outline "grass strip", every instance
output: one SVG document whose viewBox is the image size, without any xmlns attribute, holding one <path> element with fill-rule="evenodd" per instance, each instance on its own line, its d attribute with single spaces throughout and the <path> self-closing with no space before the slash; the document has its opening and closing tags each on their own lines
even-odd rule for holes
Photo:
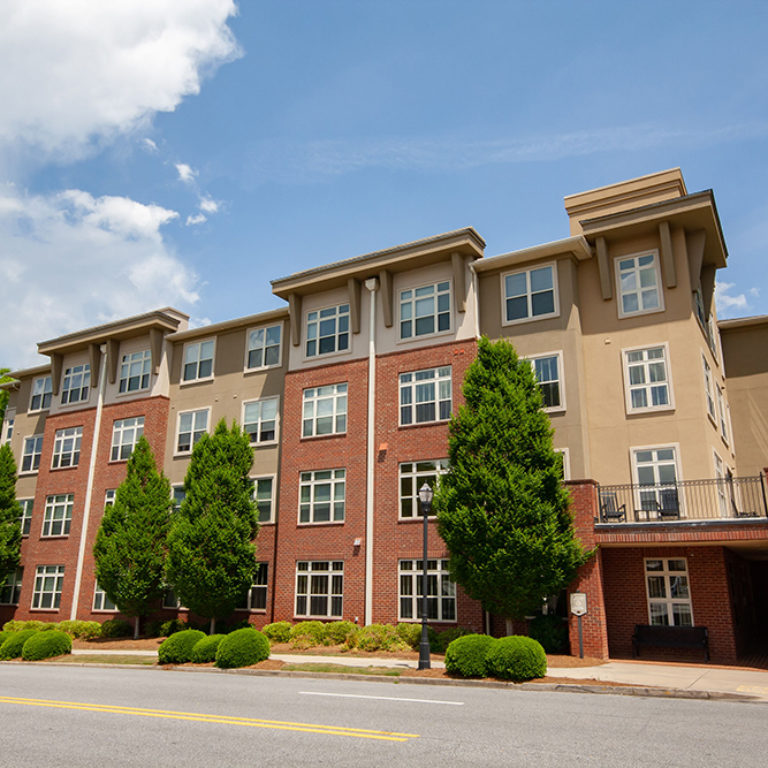
<svg viewBox="0 0 768 768">
<path fill-rule="evenodd" d="M 68 655 L 51 658 L 43 661 L 54 661 L 58 663 L 82 663 L 115 664 L 152 665 L 156 663 L 156 659 L 151 657 L 126 654 L 127 655 L 118 655 L 96 654 L 91 655 L 83 654 L 76 655 Z"/>
<path fill-rule="evenodd" d="M 401 670 L 387 667 L 359 667 L 328 663 L 302 663 L 298 664 L 285 664 L 281 669 L 284 671 L 297 671 L 327 673 L 340 673 L 347 674 L 368 675 L 401 676 Z"/>
</svg>

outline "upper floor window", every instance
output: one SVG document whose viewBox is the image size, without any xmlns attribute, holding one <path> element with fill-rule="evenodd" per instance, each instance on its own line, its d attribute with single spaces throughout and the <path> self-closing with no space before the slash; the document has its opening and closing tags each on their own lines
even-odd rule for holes
<svg viewBox="0 0 768 768">
<path fill-rule="evenodd" d="M 36 472 L 39 468 L 42 450 L 43 439 L 43 435 L 35 435 L 24 439 L 23 450 L 21 465 L 21 473 Z"/>
<path fill-rule="evenodd" d="M 111 450 L 111 461 L 123 461 L 129 459 L 139 439 L 143 435 L 144 423 L 144 417 L 140 416 L 121 420 L 116 420 L 113 425 L 113 432 Z"/>
<path fill-rule="evenodd" d="M 248 433 L 251 444 L 274 442 L 276 437 L 279 398 L 266 399 L 243 403 L 243 424 L 245 432 Z"/>
<path fill-rule="evenodd" d="M 655 409 L 671 408 L 671 387 L 668 369 L 666 344 L 649 348 L 626 350 L 624 356 L 627 412 L 638 412 Z"/>
<path fill-rule="evenodd" d="M 248 332 L 248 339 L 246 369 L 256 369 L 276 366 L 280 364 L 281 338 L 282 324 L 258 328 Z"/>
<path fill-rule="evenodd" d="M 22 536 L 26 536 L 30 534 L 33 507 L 34 499 L 30 498 L 25 499 L 19 499 L 19 503 L 22 509 L 22 513 L 19 519 L 22 535 Z"/>
<path fill-rule="evenodd" d="M 400 464 L 399 472 L 400 492 L 399 490 L 400 502 L 399 506 L 400 518 L 409 519 L 422 516 L 418 494 L 421 487 L 426 483 L 434 489 L 440 476 L 448 472 L 448 459 L 443 459 L 433 460 Z"/>
<path fill-rule="evenodd" d="M 183 412 L 179 413 L 177 440 L 176 449 L 178 453 L 189 453 L 207 430 L 208 424 L 209 409 L 205 408 L 200 410 Z"/>
<path fill-rule="evenodd" d="M 52 468 L 55 469 L 69 467 L 76 467 L 79 461 L 83 427 L 73 427 L 71 428 L 57 430 L 55 434 L 52 462 Z"/>
<path fill-rule="evenodd" d="M 348 383 L 336 384 L 313 388 L 305 389 L 303 393 L 303 416 L 302 437 L 308 437 L 347 432 L 347 399 Z"/>
<path fill-rule="evenodd" d="M 46 499 L 42 532 L 42 537 L 64 536 L 69 534 L 72 517 L 74 498 L 73 494 L 50 495 Z"/>
<path fill-rule="evenodd" d="M 206 341 L 187 344 L 184 349 L 183 381 L 187 382 L 211 378 L 213 374 L 214 346 L 214 340 L 211 339 Z"/>
<path fill-rule="evenodd" d="M 273 491 L 274 485 L 272 476 L 271 477 L 257 478 L 253 480 L 253 499 L 256 503 L 257 507 L 258 523 L 263 524 L 273 522 Z"/>
<path fill-rule="evenodd" d="M 675 446 L 665 446 L 657 448 L 641 448 L 632 450 L 633 468 L 638 486 L 637 495 L 638 512 L 645 512 L 648 519 L 652 519 L 653 515 L 657 515 L 662 508 L 668 512 L 677 511 L 679 517 L 681 500 L 677 485 L 678 476 L 677 453 Z"/>
<path fill-rule="evenodd" d="M 451 299 L 450 290 L 450 282 L 446 281 L 428 285 L 413 289 L 404 290 L 400 292 L 400 338 L 403 339 L 434 334 L 450 330 Z"/>
<path fill-rule="evenodd" d="M 186 493 L 184 485 L 174 485 L 172 488 L 172 512 L 179 512 L 186 496 Z"/>
<path fill-rule="evenodd" d="M 720 386 L 716 384 L 716 389 L 718 412 L 721 435 L 727 443 L 729 438 L 725 402 L 723 392 Z"/>
<path fill-rule="evenodd" d="M 309 312 L 307 316 L 306 351 L 306 356 L 310 357 L 344 351 L 349 348 L 349 304 L 343 304 L 323 309 Z"/>
<path fill-rule="evenodd" d="M 90 364 L 83 364 L 65 369 L 61 395 L 61 401 L 62 405 L 85 401 L 89 398 L 90 378 Z"/>
<path fill-rule="evenodd" d="M 525 270 L 504 275 L 503 280 L 505 311 L 505 324 L 509 324 L 529 320 L 556 316 L 559 312 L 557 299 L 556 272 L 554 264 Z"/>
<path fill-rule="evenodd" d="M 43 410 L 47 410 L 50 406 L 52 397 L 52 380 L 51 376 L 45 376 L 34 379 L 32 387 L 32 393 L 29 410 L 31 412 Z"/>
<path fill-rule="evenodd" d="M 650 558 L 645 560 L 645 567 L 649 621 L 651 625 L 681 626 L 693 626 L 692 606 L 687 573 L 687 563 L 685 558 Z"/>
<path fill-rule="evenodd" d="M 547 410 L 561 410 L 565 408 L 564 388 L 562 378 L 562 356 L 559 352 L 552 354 L 529 358 L 542 396 L 543 408 Z"/>
<path fill-rule="evenodd" d="M 400 425 L 407 425 L 446 420 L 450 418 L 452 401 L 451 366 L 442 367 L 400 374 L 399 381 L 400 403 Z"/>
<path fill-rule="evenodd" d="M 343 522 L 345 515 L 345 481 L 346 473 L 343 468 L 333 470 L 322 470 L 300 473 L 300 482 L 299 523 Z"/>
<path fill-rule="evenodd" d="M 658 258 L 655 252 L 619 258 L 615 260 L 619 300 L 619 317 L 659 310 L 663 308 L 660 284 L 661 286 Z"/>
<path fill-rule="evenodd" d="M 716 422 L 716 416 L 713 384 L 713 380 L 710 366 L 704 355 L 702 355 L 703 372 L 704 376 L 707 407 L 708 413 L 712 420 Z"/>
<path fill-rule="evenodd" d="M 143 390 L 149 388 L 151 363 L 151 353 L 149 349 L 127 354 L 122 356 L 119 385 L 119 392 L 123 393 Z"/>
<path fill-rule="evenodd" d="M 105 508 L 114 505 L 116 497 L 116 489 L 105 489 L 105 499 L 104 504 Z"/>
<path fill-rule="evenodd" d="M 8 409 L 5 414 L 5 418 L 2 424 L 3 430 L 1 435 L 0 433 L 0 444 L 10 443 L 13 434 L 15 419 L 15 410 Z"/>
</svg>

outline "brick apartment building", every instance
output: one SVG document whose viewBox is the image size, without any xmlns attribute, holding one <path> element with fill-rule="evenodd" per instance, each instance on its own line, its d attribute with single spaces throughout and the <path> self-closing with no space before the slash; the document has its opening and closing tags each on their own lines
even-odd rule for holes
<svg viewBox="0 0 768 768">
<path fill-rule="evenodd" d="M 511 340 L 537 373 L 571 492 L 577 533 L 585 545 L 599 547 L 571 589 L 586 592 L 585 652 L 599 656 L 629 655 L 634 624 L 706 625 L 713 661 L 733 662 L 768 636 L 768 516 L 763 468 L 768 450 L 768 370 L 755 351 L 766 335 L 766 317 L 717 322 L 714 307 L 715 272 L 726 265 L 727 251 L 711 191 L 689 194 L 677 168 L 565 198 L 569 237 L 486 259 L 479 233 L 467 228 L 273 280 L 273 293 L 286 300 L 286 308 L 190 330 L 184 314 L 167 308 L 40 343 L 51 365 L 14 372 L 1 439 L 11 443 L 19 468 L 17 495 L 23 506 L 22 566 L 0 590 L 0 618 L 104 619 L 117 613 L 93 579 L 92 547 L 104 505 L 110 503 L 138 434 L 146 434 L 180 501 L 192 446 L 222 418 L 239 421 L 252 437 L 254 491 L 259 510 L 256 581 L 238 613 L 258 626 L 280 619 L 348 619 L 359 623 L 417 621 L 422 541 L 416 491 L 446 471 L 448 418 L 461 401 L 461 384 L 480 335 Z M 488 616 L 449 579 L 445 547 L 430 522 L 428 590 L 430 618 L 436 625 L 502 631 L 500 618 Z M 159 612 L 183 613 L 170 590 Z"/>
</svg>

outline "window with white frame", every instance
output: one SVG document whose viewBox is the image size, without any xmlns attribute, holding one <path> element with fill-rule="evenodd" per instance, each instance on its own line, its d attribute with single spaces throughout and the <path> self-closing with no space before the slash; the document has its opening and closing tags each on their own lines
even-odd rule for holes
<svg viewBox="0 0 768 768">
<path fill-rule="evenodd" d="M 504 324 L 509 324 L 555 316 L 559 314 L 557 295 L 555 264 L 524 270 L 504 275 L 502 279 L 505 317 Z"/>
<path fill-rule="evenodd" d="M 172 512 L 179 512 L 186 495 L 185 489 L 183 485 L 174 485 L 172 488 Z"/>
<path fill-rule="evenodd" d="M 65 569 L 64 565 L 44 565 L 37 567 L 34 585 L 32 605 L 32 609 L 59 609 Z"/>
<path fill-rule="evenodd" d="M 246 362 L 246 369 L 251 370 L 279 366 L 281 357 L 281 340 L 282 324 L 263 327 L 248 331 Z"/>
<path fill-rule="evenodd" d="M 265 611 L 267 606 L 268 568 L 268 563 L 259 562 L 257 566 L 252 585 L 244 597 L 243 601 L 237 606 L 236 610 L 259 611 Z"/>
<path fill-rule="evenodd" d="M 399 468 L 399 510 L 401 519 L 410 519 L 422 516 L 418 494 L 421 487 L 426 483 L 430 488 L 435 489 L 439 477 L 448 471 L 449 464 L 447 459 L 440 459 L 418 462 L 400 463 Z"/>
<path fill-rule="evenodd" d="M 5 417 L 2 423 L 2 433 L 0 433 L 0 444 L 5 444 L 10 443 L 12 438 L 15 420 L 15 410 L 11 409 L 7 409 L 5 413 Z"/>
<path fill-rule="evenodd" d="M 704 355 L 702 355 L 703 370 L 707 403 L 707 410 L 713 421 L 716 421 L 716 417 L 714 395 L 713 380 L 710 366 Z"/>
<path fill-rule="evenodd" d="M 347 432 L 347 400 L 348 384 L 344 382 L 330 385 L 305 389 L 303 393 L 303 414 L 302 437 L 310 437 Z"/>
<path fill-rule="evenodd" d="M 345 351 L 349 348 L 349 303 L 308 312 L 306 328 L 306 356 L 311 357 Z"/>
<path fill-rule="evenodd" d="M 619 301 L 619 317 L 623 317 L 648 312 L 657 311 L 663 309 L 659 266 L 657 252 L 650 252 L 624 257 L 619 257 L 614 261 Z"/>
<path fill-rule="evenodd" d="M 20 567 L 6 574 L 4 582 L 0 577 L 0 605 L 18 605 L 21 591 L 23 574 L 23 568 Z"/>
<path fill-rule="evenodd" d="M 646 585 L 647 590 L 649 623 L 653 625 L 678 626 L 693 626 L 692 606 L 687 571 L 687 563 L 685 558 L 646 558 L 645 563 Z"/>
<path fill-rule="evenodd" d="M 55 431 L 55 435 L 52 459 L 52 468 L 55 469 L 71 467 L 76 467 L 79 462 L 83 427 L 73 427 Z"/>
<path fill-rule="evenodd" d="M 19 520 L 22 536 L 28 536 L 30 533 L 34 500 L 33 498 L 18 499 L 22 512 Z"/>
<path fill-rule="evenodd" d="M 345 499 L 346 471 L 342 469 L 320 470 L 300 473 L 299 523 L 312 523 L 343 522 L 345 517 Z"/>
<path fill-rule="evenodd" d="M 559 456 L 561 463 L 561 475 L 563 480 L 567 481 L 571 479 L 570 461 L 568 448 L 554 448 L 554 453 Z"/>
<path fill-rule="evenodd" d="M 528 358 L 532 366 L 542 396 L 543 408 L 547 410 L 563 410 L 565 407 L 564 388 L 562 376 L 562 353 L 556 353 Z"/>
<path fill-rule="evenodd" d="M 253 479 L 253 499 L 257 506 L 257 513 L 259 525 L 273 522 L 273 496 L 274 484 L 272 476 Z"/>
<path fill-rule="evenodd" d="M 72 493 L 47 496 L 46 500 L 42 533 L 42 537 L 50 537 L 65 536 L 69 534 L 72 517 L 74 497 Z"/>
<path fill-rule="evenodd" d="M 274 442 L 276 440 L 279 399 L 277 397 L 243 403 L 243 425 L 245 432 L 249 435 L 250 443 L 253 444 Z"/>
<path fill-rule="evenodd" d="M 109 598 L 105 592 L 97 582 L 94 589 L 93 610 L 96 611 L 109 611 L 113 612 L 117 610 L 116 604 L 111 600 Z"/>
<path fill-rule="evenodd" d="M 123 461 L 129 459 L 139 439 L 143 435 L 144 425 L 144 416 L 139 416 L 126 419 L 118 420 L 114 421 L 111 450 L 111 461 Z"/>
<path fill-rule="evenodd" d="M 86 401 L 89 397 L 90 385 L 90 365 L 86 363 L 66 369 L 64 373 L 61 395 L 61 403 L 63 405 Z"/>
<path fill-rule="evenodd" d="M 194 411 L 182 412 L 179 413 L 176 447 L 177 453 L 190 453 L 194 446 L 207 431 L 209 410 L 208 408 Z"/>
<path fill-rule="evenodd" d="M 446 281 L 400 291 L 400 339 L 406 339 L 449 331 L 451 326 L 451 299 L 450 282 Z"/>
<path fill-rule="evenodd" d="M 184 358 L 182 378 L 183 382 L 188 382 L 212 378 L 213 372 L 214 349 L 214 340 L 209 340 L 187 344 L 184 348 Z"/>
<path fill-rule="evenodd" d="M 43 435 L 35 435 L 24 439 L 21 465 L 20 470 L 21 473 L 35 472 L 39 469 L 41 457 L 43 440 Z"/>
<path fill-rule="evenodd" d="M 628 412 L 639 412 L 656 409 L 671 408 L 671 386 L 668 368 L 666 344 L 642 349 L 624 350 L 626 408 Z"/>
<path fill-rule="evenodd" d="M 114 505 L 116 496 L 116 489 L 107 489 L 105 492 L 105 497 L 104 504 L 105 508 Z"/>
<path fill-rule="evenodd" d="M 715 452 L 713 452 L 717 494 L 720 516 L 724 517 L 728 516 L 727 492 L 726 481 L 725 466 L 720 456 Z"/>
<path fill-rule="evenodd" d="M 51 375 L 35 378 L 33 382 L 29 412 L 34 412 L 49 409 L 52 397 L 52 380 Z"/>
<path fill-rule="evenodd" d="M 428 369 L 400 374 L 399 379 L 400 409 L 400 422 L 401 426 L 448 420 L 451 412 L 452 398 L 451 365 L 438 368 Z"/>
<path fill-rule="evenodd" d="M 123 355 L 121 362 L 119 385 L 119 393 L 128 393 L 143 390 L 149 388 L 151 365 L 151 353 L 149 349 L 143 350 Z"/>
<path fill-rule="evenodd" d="M 676 448 L 666 447 L 634 449 L 632 455 L 635 474 L 638 486 L 640 509 L 645 510 L 655 510 L 662 506 L 669 506 L 671 492 L 677 497 L 677 478 L 678 474 Z M 678 497 L 677 504 L 681 503 Z"/>
<path fill-rule="evenodd" d="M 298 561 L 296 576 L 296 595 L 295 616 L 319 618 L 341 618 L 343 614 L 343 588 L 344 566 L 343 561 Z"/>
<path fill-rule="evenodd" d="M 456 588 L 449 575 L 447 559 L 427 559 L 427 620 L 442 622 L 456 622 Z M 422 620 L 423 573 L 423 559 L 399 560 L 399 621 L 409 621 Z"/>
<path fill-rule="evenodd" d="M 724 397 L 723 392 L 720 386 L 716 384 L 716 390 L 718 413 L 719 417 L 720 431 L 723 438 L 727 443 L 729 439 L 729 436 Z"/>
</svg>

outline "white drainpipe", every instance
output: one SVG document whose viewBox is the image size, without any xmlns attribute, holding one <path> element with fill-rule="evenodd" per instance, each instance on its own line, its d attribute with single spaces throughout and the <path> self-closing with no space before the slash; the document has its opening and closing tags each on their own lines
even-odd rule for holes
<svg viewBox="0 0 768 768">
<path fill-rule="evenodd" d="M 371 278 L 365 281 L 365 286 L 368 290 L 370 299 L 369 330 L 368 404 L 367 417 L 367 467 L 366 490 L 366 525 L 365 548 L 365 598 L 364 621 L 365 625 L 370 625 L 373 621 L 372 615 L 373 593 L 373 551 L 374 497 L 375 441 L 375 384 L 376 362 L 375 334 L 376 320 L 376 303 L 375 298 L 379 283 L 377 278 Z"/>
</svg>

